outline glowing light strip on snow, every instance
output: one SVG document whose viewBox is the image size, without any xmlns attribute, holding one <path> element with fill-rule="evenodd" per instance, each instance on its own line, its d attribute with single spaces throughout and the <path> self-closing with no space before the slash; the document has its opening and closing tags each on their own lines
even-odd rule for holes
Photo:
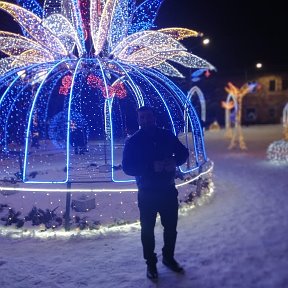
<svg viewBox="0 0 288 288">
<path fill-rule="evenodd" d="M 4 191 L 25 192 L 76 192 L 91 193 L 95 192 L 96 193 L 101 192 L 105 193 L 106 192 L 114 193 L 125 192 L 136 192 L 139 190 L 135 187 L 136 188 L 98 188 L 100 189 L 94 188 L 90 188 L 92 189 L 86 188 L 60 188 L 54 187 L 56 188 L 51 188 L 23 187 L 14 187 L 0 186 L 0 191 Z M 214 164 L 215 163 L 211 162 L 211 166 L 205 171 L 200 173 L 196 176 L 182 183 L 178 184 L 176 184 L 176 188 L 182 187 L 191 183 L 192 182 L 209 173 L 211 173 L 214 168 Z"/>
</svg>

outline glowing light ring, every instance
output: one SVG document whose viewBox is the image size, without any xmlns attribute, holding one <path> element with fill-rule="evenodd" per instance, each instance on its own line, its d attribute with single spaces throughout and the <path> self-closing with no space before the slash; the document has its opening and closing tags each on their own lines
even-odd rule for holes
<svg viewBox="0 0 288 288">
<path fill-rule="evenodd" d="M 14 187 L 0 186 L 0 191 L 14 191 L 25 192 L 25 191 L 29 192 L 33 189 L 34 192 L 48 192 L 46 193 L 55 192 L 67 192 L 96 193 L 101 193 L 101 192 L 105 193 L 109 192 L 113 193 L 126 192 L 137 192 L 138 190 L 136 186 L 132 188 L 93 188 L 89 189 L 85 188 L 75 188 L 77 189 L 69 188 L 47 188 L 49 187 L 42 188 L 38 188 L 34 186 L 32 187 L 34 188 L 28 187 L 29 188 L 21 187 Z M 212 163 L 208 169 L 204 171 L 199 171 L 199 174 L 196 175 L 184 182 L 179 184 L 176 184 L 176 188 L 179 188 L 187 185 L 193 182 L 203 176 L 208 174 L 212 171 L 214 167 L 214 163 Z"/>
</svg>

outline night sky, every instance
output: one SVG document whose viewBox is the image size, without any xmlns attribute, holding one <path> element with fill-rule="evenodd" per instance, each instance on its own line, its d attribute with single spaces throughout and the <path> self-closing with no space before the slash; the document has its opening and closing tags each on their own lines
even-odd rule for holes
<svg viewBox="0 0 288 288">
<path fill-rule="evenodd" d="M 252 1 L 244 0 L 240 1 L 190 0 L 166 0 L 162 5 L 158 16 L 157 25 L 163 27 L 176 26 L 190 28 L 202 32 L 211 39 L 211 43 L 208 48 L 201 46 L 201 41 L 197 39 L 191 40 L 186 47 L 195 54 L 204 58 L 216 66 L 219 72 L 224 71 L 249 70 L 254 69 L 256 62 L 261 62 L 266 70 L 288 68 L 288 43 L 286 39 L 288 23 L 287 10 L 284 6 L 284 1 Z"/>
<path fill-rule="evenodd" d="M 250 1 L 246 0 L 238 1 L 218 1 L 212 0 L 208 1 L 200 0 L 165 0 L 160 9 L 156 22 L 157 27 L 161 28 L 168 27 L 181 27 L 188 28 L 203 32 L 205 36 L 209 37 L 211 41 L 209 46 L 203 47 L 200 38 L 195 38 L 184 41 L 184 45 L 195 54 L 207 60 L 215 66 L 219 72 L 253 70 L 255 66 L 256 62 L 262 62 L 264 67 L 267 71 L 288 68 L 288 42 L 286 39 L 288 23 L 287 10 L 284 6 L 284 1 L 275 0 L 266 4 L 264 1 Z M 1 11 L 0 14 L 0 30 L 7 30 L 11 31 L 15 30 L 13 21 Z"/>
</svg>

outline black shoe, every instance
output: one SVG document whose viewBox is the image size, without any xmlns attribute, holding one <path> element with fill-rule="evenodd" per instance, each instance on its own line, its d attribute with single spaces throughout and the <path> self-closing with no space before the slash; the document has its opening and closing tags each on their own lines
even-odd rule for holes
<svg viewBox="0 0 288 288">
<path fill-rule="evenodd" d="M 184 271 L 183 267 L 181 267 L 179 263 L 173 258 L 171 259 L 163 258 L 162 261 L 163 264 L 171 270 L 178 273 L 183 273 Z"/>
<path fill-rule="evenodd" d="M 152 280 L 157 280 L 158 278 L 158 273 L 157 269 L 156 264 L 152 265 L 147 265 L 147 278 L 151 279 Z"/>
</svg>

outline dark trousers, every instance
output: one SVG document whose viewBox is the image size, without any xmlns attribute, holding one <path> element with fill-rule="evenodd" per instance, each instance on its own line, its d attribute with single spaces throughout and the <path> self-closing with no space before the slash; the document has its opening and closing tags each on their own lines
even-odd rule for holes
<svg viewBox="0 0 288 288">
<path fill-rule="evenodd" d="M 164 245 L 162 249 L 162 253 L 163 257 L 170 259 L 174 257 L 174 253 L 177 235 L 178 207 L 178 192 L 174 186 L 166 189 L 159 194 L 159 190 L 151 191 L 152 190 L 146 191 L 140 190 L 138 194 L 138 204 L 140 213 L 141 235 L 141 240 L 143 248 L 143 255 L 148 265 L 157 263 L 157 257 L 154 251 L 155 249 L 155 238 L 154 231 L 157 215 L 159 213 L 162 225 L 164 229 L 163 234 Z"/>
</svg>

